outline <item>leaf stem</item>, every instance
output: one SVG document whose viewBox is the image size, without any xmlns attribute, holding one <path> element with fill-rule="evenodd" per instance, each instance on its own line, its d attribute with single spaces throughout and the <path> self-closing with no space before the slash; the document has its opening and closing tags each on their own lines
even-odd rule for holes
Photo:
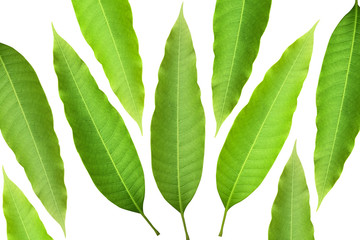
<svg viewBox="0 0 360 240">
<path fill-rule="evenodd" d="M 225 209 L 223 218 L 220 231 L 219 233 L 219 237 L 222 237 L 223 233 L 223 230 L 227 214 L 228 209 Z"/>
<path fill-rule="evenodd" d="M 155 228 L 148 218 L 147 218 L 143 212 L 140 212 L 140 213 L 146 221 L 154 231 L 158 237 L 160 235 L 159 231 Z"/>
<path fill-rule="evenodd" d="M 184 229 L 186 236 L 186 240 L 190 240 L 187 229 L 185 220 L 183 211 L 181 214 L 181 216 L 182 220 L 184 228 Z"/>
</svg>

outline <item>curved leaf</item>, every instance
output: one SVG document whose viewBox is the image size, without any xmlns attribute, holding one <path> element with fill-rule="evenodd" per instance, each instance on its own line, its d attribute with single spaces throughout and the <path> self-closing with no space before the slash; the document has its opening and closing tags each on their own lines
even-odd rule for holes
<svg viewBox="0 0 360 240">
<path fill-rule="evenodd" d="M 101 193 L 110 201 L 119 207 L 127 210 L 139 213 L 148 221 L 143 212 L 143 203 L 145 192 L 144 173 L 137 152 L 123 120 L 117 111 L 109 102 L 105 94 L 100 90 L 85 64 L 76 53 L 54 30 L 54 64 L 59 83 L 59 93 L 64 105 L 66 117 L 72 129 L 75 144 L 78 152 L 88 172 L 94 183 Z"/>
<path fill-rule="evenodd" d="M 296 151 L 296 145 L 295 145 L 291 156 L 283 171 L 279 181 L 278 189 L 278 193 L 275 199 L 272 209 L 272 219 L 269 228 L 269 240 L 314 240 L 314 229 L 311 220 L 311 214 L 309 200 L 309 191 L 306 182 L 305 174 L 299 158 Z"/>
<path fill-rule="evenodd" d="M 125 109 L 138 124 L 142 130 L 142 116 L 144 104 L 144 87 L 142 81 L 142 62 L 139 53 L 138 41 L 133 26 L 131 9 L 128 0 L 71 0 L 82 32 L 86 40 L 93 50 L 97 59 L 102 65 L 112 88 Z"/>
<path fill-rule="evenodd" d="M 12 48 L 0 43 L 0 129 L 5 140 L 15 154 L 18 161 L 24 168 L 26 174 L 32 185 L 34 191 L 50 214 L 61 226 L 65 234 L 65 220 L 67 200 L 66 188 L 64 182 L 64 166 L 61 158 L 58 140 L 53 127 L 53 117 L 47 99 L 34 70 L 22 55 Z"/>
<path fill-rule="evenodd" d="M 44 226 L 40 219 L 38 214 L 35 209 L 28 200 L 22 192 L 7 176 L 3 168 L 4 181 L 3 198 L 3 208 L 5 217 L 7 224 L 7 236 L 8 240 L 51 240 L 53 239 L 48 235 Z"/>
<path fill-rule="evenodd" d="M 166 44 L 165 55 L 159 70 L 159 82 L 156 89 L 155 100 L 155 111 L 152 119 L 151 128 L 152 169 L 158 187 L 164 198 L 176 209 L 181 213 L 187 238 L 189 238 L 187 232 L 184 217 L 184 212 L 186 207 L 193 197 L 199 184 L 201 176 L 204 156 L 205 132 L 205 118 L 203 109 L 200 98 L 200 91 L 197 81 L 196 58 L 189 29 L 183 15 L 183 10 L 181 9 L 180 14 L 170 34 Z"/>
<path fill-rule="evenodd" d="M 352 10 L 342 19 L 334 31 L 330 39 L 325 56 L 319 80 L 316 97 L 317 109 L 317 116 L 316 121 L 317 129 L 316 144 L 314 156 L 315 166 L 315 178 L 319 201 L 319 206 L 326 195 L 334 185 L 341 173 L 345 162 L 354 147 L 354 142 L 360 127 L 360 11 L 357 2 Z"/>
<path fill-rule="evenodd" d="M 261 183 L 269 171 L 281 149 L 289 133 L 292 121 L 292 117 L 297 105 L 297 98 L 301 90 L 304 81 L 307 75 L 313 47 L 314 26 L 311 30 L 292 44 L 284 53 L 281 58 L 266 74 L 263 81 L 255 90 L 248 103 L 237 117 L 228 135 L 219 157 L 217 168 L 217 188 L 222 201 L 225 207 L 224 217 L 220 233 L 221 237 L 227 212 L 232 206 L 249 196 Z"/>
<path fill-rule="evenodd" d="M 260 39 L 266 28 L 268 21 L 271 4 L 271 0 L 217 0 L 213 23 L 214 35 L 214 52 L 215 56 L 213 68 L 212 86 L 213 94 L 213 104 L 217 127 L 216 133 L 220 129 L 221 125 L 231 112 L 237 103 L 239 99 L 242 89 L 250 76 L 253 63 L 259 51 Z"/>
</svg>

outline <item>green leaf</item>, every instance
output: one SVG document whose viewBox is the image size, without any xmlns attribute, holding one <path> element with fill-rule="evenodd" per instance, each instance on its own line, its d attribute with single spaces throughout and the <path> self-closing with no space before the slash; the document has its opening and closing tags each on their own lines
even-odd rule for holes
<svg viewBox="0 0 360 240">
<path fill-rule="evenodd" d="M 22 55 L 12 48 L 6 45 L 0 43 L 0 129 L 5 140 L 14 153 L 18 161 L 23 167 L 35 193 L 39 198 L 47 210 L 51 215 L 61 226 L 65 234 L 65 220 L 67 201 L 67 197 L 66 188 L 64 182 L 64 166 L 61 158 L 58 140 L 53 127 L 53 118 L 52 113 L 44 92 L 41 86 L 35 71 Z"/>
<path fill-rule="evenodd" d="M 23 193 L 7 176 L 3 168 L 4 181 L 3 198 L 3 208 L 5 217 L 7 224 L 7 236 L 8 240 L 52 240 L 52 238 L 48 235 L 44 226 L 40 219 L 38 214 L 35 209 L 28 200 Z"/>
<path fill-rule="evenodd" d="M 218 132 L 222 124 L 234 108 L 238 101 L 243 87 L 250 76 L 253 63 L 259 51 L 260 39 L 266 28 L 268 21 L 271 4 L 271 0 L 217 0 L 216 5 L 213 24 L 214 34 L 214 52 L 215 56 L 213 68 L 212 88 L 213 94 L 213 104 L 217 127 L 216 133 Z"/>
<path fill-rule="evenodd" d="M 217 170 L 217 185 L 218 191 L 225 208 L 224 216 L 220 234 L 221 237 L 227 212 L 232 206 L 248 197 L 261 183 L 269 171 L 281 149 L 289 133 L 292 121 L 292 117 L 297 105 L 297 98 L 301 90 L 304 81 L 307 75 L 313 47 L 313 41 L 315 26 L 311 30 L 292 44 L 284 53 L 281 58 L 266 74 L 263 80 L 255 90 L 248 103 L 236 118 L 219 156 Z"/>
<path fill-rule="evenodd" d="M 144 173 L 137 152 L 127 129 L 121 117 L 114 107 L 110 104 L 105 94 L 100 90 L 85 64 L 71 47 L 54 31 L 54 64 L 59 83 L 59 93 L 64 105 L 66 117 L 72 129 L 75 144 L 78 152 L 88 172 L 94 183 L 101 193 L 110 201 L 121 208 L 141 214 L 149 224 L 153 227 L 143 212 L 143 205 L 145 190 Z"/>
<path fill-rule="evenodd" d="M 314 240 L 314 229 L 311 220 L 311 214 L 309 200 L 309 191 L 306 182 L 305 174 L 299 158 L 296 151 L 296 145 L 295 145 L 291 156 L 283 171 L 279 181 L 278 189 L 278 193 L 275 199 L 272 209 L 272 219 L 269 228 L 269 240 Z"/>
<path fill-rule="evenodd" d="M 128 0 L 71 0 L 82 32 L 86 40 L 93 50 L 97 59 L 102 65 L 112 88 L 125 109 L 138 124 L 142 131 L 142 116 L 144 104 L 144 87 L 142 81 L 142 62 L 139 53 L 138 41 L 133 27 L 132 12 Z"/>
<path fill-rule="evenodd" d="M 359 131 L 360 125 L 360 13 L 358 4 L 356 3 L 352 10 L 342 19 L 334 31 L 330 39 L 326 52 L 320 76 L 316 95 L 317 113 L 316 123 L 317 127 L 316 144 L 314 156 L 315 168 L 315 178 L 319 201 L 318 202 L 318 208 L 324 198 L 334 185 L 340 176 L 345 162 L 349 156 L 354 146 L 355 139 Z"/>
<path fill-rule="evenodd" d="M 205 118 L 203 109 L 200 98 L 200 91 L 197 81 L 196 58 L 189 29 L 183 15 L 182 7 L 179 16 L 170 34 L 166 44 L 165 55 L 159 70 L 159 81 L 155 95 L 155 111 L 152 119 L 151 128 L 152 169 L 158 187 L 163 196 L 174 208 L 180 212 L 182 218 L 187 239 L 189 239 L 184 218 L 184 213 L 185 209 L 193 197 L 199 184 L 202 172 L 204 154 L 205 134 Z"/>
</svg>

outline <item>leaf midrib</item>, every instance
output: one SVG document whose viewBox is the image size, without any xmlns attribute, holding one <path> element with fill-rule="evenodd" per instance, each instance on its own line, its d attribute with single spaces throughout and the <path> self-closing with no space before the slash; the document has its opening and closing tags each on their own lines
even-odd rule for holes
<svg viewBox="0 0 360 240">
<path fill-rule="evenodd" d="M 102 144 L 105 149 L 108 156 L 118 176 L 126 191 L 134 205 L 141 215 L 144 215 L 142 210 L 138 205 L 134 199 L 123 179 L 120 173 L 117 168 L 113 158 L 107 146 L 106 145 L 104 140 L 94 120 L 85 100 L 79 87 L 75 79 L 74 73 L 73 72 L 68 61 L 64 52 L 61 45 L 55 37 L 60 50 L 66 63 L 70 73 L 73 81 L 77 89 L 82 101 L 89 116 L 98 136 L 100 139 Z"/>
<path fill-rule="evenodd" d="M 181 189 L 181 185 L 180 180 L 181 182 L 180 175 L 180 139 L 179 135 L 180 129 L 179 122 L 180 116 L 180 111 L 179 107 L 180 103 L 180 64 L 181 44 L 181 37 L 182 23 L 182 19 L 180 16 L 179 21 L 179 28 L 178 32 L 179 38 L 178 44 L 179 44 L 178 50 L 178 54 L 177 75 L 177 113 L 176 117 L 177 131 L 177 168 L 178 196 L 180 213 L 183 215 L 184 212 L 182 204 Z"/>
<path fill-rule="evenodd" d="M 229 209 L 230 203 L 232 199 L 232 196 L 234 192 L 241 175 L 244 168 L 255 145 L 268 117 L 269 117 L 271 111 L 284 86 L 287 81 L 289 76 L 299 57 L 302 53 L 306 45 L 305 43 L 307 42 L 310 36 L 308 36 L 303 45 L 287 74 L 279 90 L 266 115 L 263 122 L 262 123 L 253 142 L 241 168 L 234 184 L 231 191 L 226 205 L 225 210 L 226 211 Z"/>
<path fill-rule="evenodd" d="M 139 121 L 140 128 L 142 128 L 141 123 L 141 115 L 135 103 L 134 97 L 132 91 L 132 90 L 130 87 L 129 81 L 127 75 L 127 74 L 123 65 L 122 59 L 121 57 L 115 41 L 109 22 L 105 13 L 105 11 L 101 2 L 101 0 L 98 0 L 99 5 L 101 9 L 102 14 L 105 20 L 106 25 L 108 30 L 118 58 L 120 63 L 121 69 L 124 75 L 127 88 L 128 88 L 133 106 L 134 106 L 136 114 L 138 119 L 136 121 L 140 120 Z M 117 93 L 116 93 L 117 95 L 119 94 Z"/>
<path fill-rule="evenodd" d="M 232 78 L 234 64 L 235 62 L 236 54 L 239 42 L 239 38 L 241 31 L 242 27 L 241 29 L 243 19 L 245 4 L 245 0 L 243 0 L 243 3 L 241 11 L 238 29 L 236 38 L 235 47 L 233 54 L 232 61 L 230 69 L 230 73 L 227 81 L 227 85 L 221 111 L 220 118 L 219 118 L 221 122 L 220 125 L 223 121 L 224 116 L 224 109 L 226 101 L 228 94 L 228 92 Z"/>
<path fill-rule="evenodd" d="M 41 156 L 31 128 L 23 108 L 20 100 L 18 96 L 12 79 L 3 60 L 2 56 L 0 56 L 0 62 L 4 69 L 7 77 L 9 81 L 20 110 L 25 122 L 33 143 L 42 169 L 45 176 L 45 178 L 46 182 L 49 187 L 52 199 L 56 208 L 57 214 L 61 217 L 62 223 L 66 221 L 60 212 L 59 207 L 54 194 L 52 186 L 44 166 L 43 160 Z"/>
<path fill-rule="evenodd" d="M 345 80 L 344 88 L 341 101 L 340 109 L 339 111 L 337 123 L 335 131 L 334 138 L 329 158 L 329 162 L 327 168 L 323 185 L 321 191 L 321 198 L 324 198 L 325 187 L 327 182 L 328 176 L 329 176 L 330 166 L 332 163 L 334 151 L 337 140 L 339 127 L 341 119 L 346 91 L 347 88 L 350 69 L 353 54 L 356 35 L 357 29 L 358 8 L 357 4 L 356 3 L 355 8 L 355 18 L 354 25 L 352 42 L 351 46 L 349 59 L 347 69 Z"/>
<path fill-rule="evenodd" d="M 21 214 L 20 213 L 20 212 L 12 192 L 12 188 L 11 183 L 9 179 L 6 179 L 8 180 L 4 180 L 6 181 L 9 188 L 10 195 L 16 209 L 18 215 L 20 219 L 22 225 L 26 234 L 27 238 L 28 239 L 30 240 L 31 239 L 28 233 L 28 231 L 25 225 Z"/>
</svg>

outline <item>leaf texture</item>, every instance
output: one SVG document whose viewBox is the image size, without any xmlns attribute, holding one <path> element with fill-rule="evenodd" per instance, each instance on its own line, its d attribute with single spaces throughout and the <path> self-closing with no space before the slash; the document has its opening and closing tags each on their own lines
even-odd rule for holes
<svg viewBox="0 0 360 240">
<path fill-rule="evenodd" d="M 5 140 L 14 153 L 18 161 L 23 167 L 35 193 L 39 198 L 47 210 L 51 215 L 61 226 L 65 234 L 65 219 L 67 203 L 67 194 L 64 182 L 64 166 L 60 154 L 60 150 L 58 140 L 53 127 L 53 118 L 51 110 L 42 87 L 34 70 L 24 57 L 14 49 L 4 44 L 0 44 L 0 129 Z"/>
<path fill-rule="evenodd" d="M 22 192 L 8 177 L 3 169 L 4 182 L 3 197 L 3 208 L 5 217 L 7 224 L 7 240 L 52 240 L 52 238 L 48 235 L 44 226 L 40 219 L 38 214 L 35 209 L 28 200 Z"/>
<path fill-rule="evenodd" d="M 317 111 L 316 123 L 317 127 L 316 144 L 314 156 L 315 168 L 315 178 L 319 202 L 319 206 L 328 192 L 329 192 L 339 178 L 344 166 L 345 162 L 349 156 L 354 146 L 355 139 L 359 131 L 360 125 L 360 18 L 359 7 L 357 3 L 352 9 L 340 22 L 334 31 L 331 37 L 326 51 L 320 76 L 316 95 Z"/>
<path fill-rule="evenodd" d="M 227 212 L 232 206 L 248 197 L 261 183 L 269 171 L 281 149 L 289 133 L 292 121 L 292 117 L 297 105 L 297 98 L 301 90 L 304 81 L 307 75 L 313 47 L 314 26 L 311 30 L 292 44 L 284 53 L 281 58 L 266 74 L 264 79 L 254 91 L 248 103 L 236 118 L 222 149 L 218 160 L 217 171 L 217 188 L 221 199 L 225 207 L 224 217 L 220 233 L 221 237 Z"/>
<path fill-rule="evenodd" d="M 82 32 L 86 40 L 93 50 L 97 59 L 102 65 L 106 75 L 114 92 L 119 99 L 125 109 L 138 124 L 142 130 L 142 116 L 144 104 L 144 87 L 142 81 L 142 62 L 139 53 L 138 41 L 133 26 L 132 14 L 130 5 L 128 0 L 71 0 Z"/>
<path fill-rule="evenodd" d="M 212 86 L 214 111 L 217 124 L 217 132 L 225 120 L 238 102 L 242 89 L 250 76 L 253 63 L 258 54 L 261 36 L 264 32 L 268 22 L 271 4 L 271 0 L 217 0 L 213 23 L 214 35 L 214 52 L 215 56 L 213 68 Z"/>
<path fill-rule="evenodd" d="M 311 220 L 311 214 L 309 200 L 309 191 L 306 182 L 305 174 L 299 158 L 296 151 L 296 146 L 294 146 L 293 152 L 289 160 L 284 169 L 279 181 L 278 189 L 278 193 L 275 199 L 272 209 L 272 219 L 269 227 L 268 238 L 270 240 L 314 240 L 314 229 Z"/>
<path fill-rule="evenodd" d="M 127 210 L 139 213 L 148 221 L 143 212 L 143 204 L 145 192 L 144 173 L 137 152 L 123 120 L 117 111 L 109 102 L 105 94 L 100 90 L 85 64 L 71 47 L 54 31 L 54 64 L 59 83 L 59 93 L 64 105 L 66 117 L 72 129 L 75 144 L 78 152 L 88 172 L 94 183 L 101 193 L 110 201 L 119 207 Z"/>
<path fill-rule="evenodd" d="M 196 58 L 190 33 L 187 24 L 183 15 L 183 9 L 181 9 L 180 14 L 170 34 L 166 44 L 165 55 L 159 70 L 159 81 L 156 89 L 155 98 L 155 111 L 152 119 L 151 128 L 152 169 L 158 187 L 166 201 L 181 213 L 187 237 L 188 239 L 184 217 L 184 213 L 185 209 L 193 197 L 199 184 L 202 172 L 204 154 L 205 134 L 205 118 L 200 96 L 200 91 L 197 80 Z"/>
</svg>

